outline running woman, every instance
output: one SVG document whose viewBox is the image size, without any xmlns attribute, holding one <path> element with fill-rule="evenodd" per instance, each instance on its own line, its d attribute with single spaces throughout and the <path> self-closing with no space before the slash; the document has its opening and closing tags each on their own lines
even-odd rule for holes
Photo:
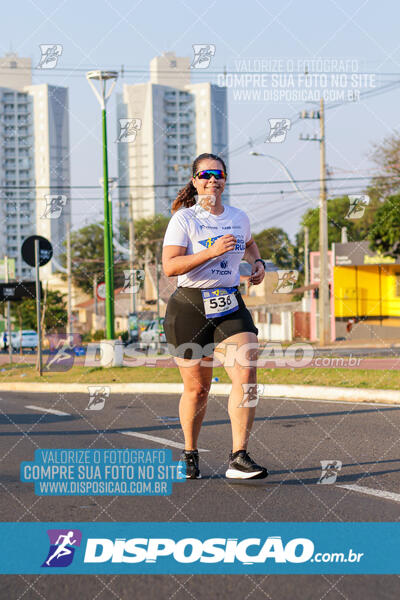
<svg viewBox="0 0 400 600">
<path fill-rule="evenodd" d="M 239 291 L 239 264 L 243 258 L 252 265 L 251 284 L 261 284 L 265 275 L 265 265 L 251 236 L 249 219 L 244 211 L 221 203 L 227 175 L 225 162 L 217 155 L 205 153 L 198 156 L 192 164 L 192 179 L 178 194 L 172 205 L 172 217 L 168 225 L 163 244 L 163 270 L 168 277 L 178 276 L 177 288 L 168 301 L 164 324 L 165 334 L 184 384 L 184 391 L 180 399 L 179 414 L 186 445 L 180 460 L 186 464 L 186 477 L 192 479 L 201 478 L 197 442 L 205 412 L 213 373 L 213 352 L 223 365 L 232 382 L 228 406 L 232 432 L 232 445 L 226 477 L 244 479 L 265 478 L 268 474 L 267 469 L 254 462 L 247 452 L 248 439 L 254 420 L 257 398 L 254 394 L 257 374 L 255 365 L 258 353 L 257 329 Z M 253 390 L 253 396 L 245 391 Z"/>
</svg>

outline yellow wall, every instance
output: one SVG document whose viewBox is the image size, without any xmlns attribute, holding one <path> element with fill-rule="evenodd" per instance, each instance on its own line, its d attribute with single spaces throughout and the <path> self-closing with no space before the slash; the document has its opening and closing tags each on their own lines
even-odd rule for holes
<svg viewBox="0 0 400 600">
<path fill-rule="evenodd" d="M 400 295 L 396 295 L 396 273 L 400 275 L 400 265 L 380 265 L 381 277 L 379 277 L 379 268 L 376 264 L 367 266 L 349 267 L 340 266 L 334 267 L 335 313 L 336 317 L 368 316 L 366 317 L 382 316 L 400 317 Z"/>
</svg>

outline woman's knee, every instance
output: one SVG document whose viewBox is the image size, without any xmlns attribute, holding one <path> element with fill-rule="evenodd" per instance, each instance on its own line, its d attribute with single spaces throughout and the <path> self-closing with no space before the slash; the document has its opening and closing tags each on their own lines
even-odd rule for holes
<svg viewBox="0 0 400 600">
<path fill-rule="evenodd" d="M 196 383 L 189 384 L 184 386 L 184 391 L 185 395 L 191 396 L 195 400 L 199 402 L 203 402 L 207 400 L 209 392 L 210 386 L 206 384 Z"/>
<path fill-rule="evenodd" d="M 257 380 L 257 371 L 256 367 L 250 366 L 243 368 L 237 368 L 230 372 L 232 383 L 236 383 L 240 384 L 245 383 L 255 383 Z"/>
</svg>

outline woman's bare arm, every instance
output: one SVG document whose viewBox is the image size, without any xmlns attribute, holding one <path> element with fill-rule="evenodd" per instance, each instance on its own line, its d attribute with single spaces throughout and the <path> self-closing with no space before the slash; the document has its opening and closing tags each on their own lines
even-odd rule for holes
<svg viewBox="0 0 400 600">
<path fill-rule="evenodd" d="M 202 251 L 192 254 L 186 255 L 187 248 L 182 246 L 167 245 L 163 247 L 162 261 L 164 272 L 166 276 L 170 277 L 184 274 L 212 259 L 234 249 L 236 242 L 236 238 L 231 234 L 227 234 L 217 239 L 214 244 Z"/>
<path fill-rule="evenodd" d="M 187 248 L 182 246 L 174 246 L 164 246 L 162 256 L 162 262 L 165 275 L 169 277 L 183 275 L 198 266 L 211 259 L 210 252 L 210 247 L 204 250 L 195 254 L 185 255 Z"/>
</svg>

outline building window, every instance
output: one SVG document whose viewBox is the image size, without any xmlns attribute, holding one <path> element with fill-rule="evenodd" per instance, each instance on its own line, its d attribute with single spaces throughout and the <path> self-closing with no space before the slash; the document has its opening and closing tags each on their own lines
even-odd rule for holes
<svg viewBox="0 0 400 600">
<path fill-rule="evenodd" d="M 400 297 L 400 272 L 396 272 L 395 275 L 395 295 L 398 297 Z"/>
</svg>

